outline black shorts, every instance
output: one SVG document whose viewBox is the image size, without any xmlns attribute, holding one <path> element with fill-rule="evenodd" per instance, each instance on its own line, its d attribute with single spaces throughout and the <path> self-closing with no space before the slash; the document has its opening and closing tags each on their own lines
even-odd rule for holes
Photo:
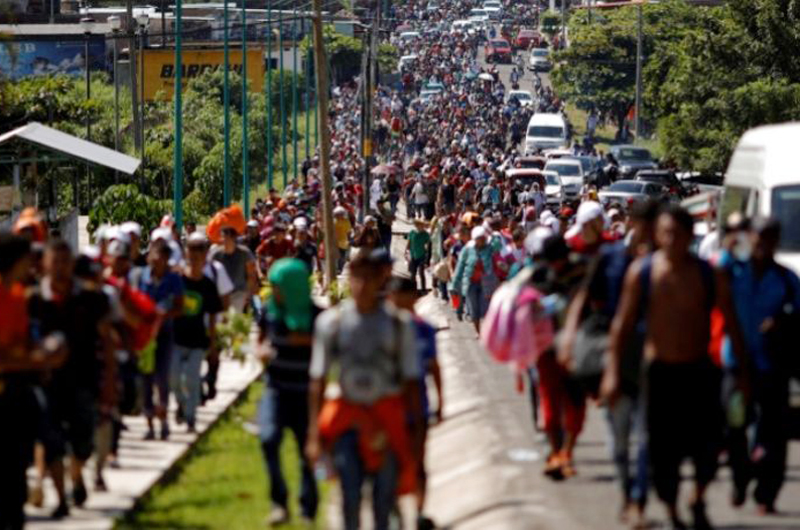
<svg viewBox="0 0 800 530">
<path fill-rule="evenodd" d="M 84 461 L 90 457 L 94 448 L 94 432 L 96 417 L 96 399 L 93 392 L 82 389 L 47 391 L 47 406 L 45 414 L 43 440 L 45 451 L 45 457 L 48 464 L 58 461 L 66 456 L 67 452 L 79 460 Z"/>
</svg>

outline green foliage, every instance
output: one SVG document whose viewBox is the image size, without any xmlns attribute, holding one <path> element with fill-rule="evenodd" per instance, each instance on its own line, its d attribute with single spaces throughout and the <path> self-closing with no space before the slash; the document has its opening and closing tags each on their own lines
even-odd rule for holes
<svg viewBox="0 0 800 530">
<path fill-rule="evenodd" d="M 230 308 L 226 314 L 222 322 L 217 325 L 216 330 L 217 345 L 223 354 L 237 360 L 242 361 L 246 359 L 245 347 L 248 345 L 250 333 L 253 323 L 252 316 L 248 314 L 237 312 L 234 308 Z"/>
<path fill-rule="evenodd" d="M 621 126 L 635 101 L 637 21 L 637 7 L 631 6 L 607 11 L 602 18 L 594 17 L 589 22 L 588 13 L 584 11 L 572 16 L 569 21 L 570 45 L 567 49 L 557 54 L 558 65 L 553 74 L 553 80 L 557 93 L 583 110 L 594 108 Z M 668 68 L 667 63 L 659 60 L 647 60 L 658 50 L 670 50 L 683 39 L 706 13 L 706 9 L 688 5 L 682 0 L 668 0 L 658 4 L 648 4 L 643 11 L 643 32 L 642 43 L 644 62 L 649 64 L 653 74 L 649 79 L 656 79 L 659 69 Z M 650 116 L 649 99 L 645 98 L 644 118 Z M 658 81 L 648 86 L 658 91 Z"/>
<path fill-rule="evenodd" d="M 70 134 L 85 138 L 87 117 L 91 122 L 91 141 L 114 148 L 114 92 L 108 75 L 98 73 L 93 75 L 90 100 L 86 101 L 84 80 L 70 76 L 36 76 L 13 82 L 0 78 L 0 133 L 32 121 L 40 121 Z M 185 92 L 183 115 L 183 159 L 184 197 L 191 197 L 191 208 L 185 208 L 185 215 L 196 219 L 211 214 L 223 205 L 223 72 L 207 72 L 191 81 Z M 152 101 L 145 105 L 145 159 L 143 177 L 137 174 L 125 182 L 143 183 L 143 194 L 155 201 L 169 201 L 167 210 L 171 209 L 174 167 L 173 103 L 169 101 Z M 293 140 L 292 124 L 294 76 L 292 72 L 273 72 L 271 89 L 272 119 L 268 124 L 266 92 L 248 92 L 248 151 L 250 180 L 254 184 L 266 181 L 266 131 L 271 128 L 273 135 L 273 153 L 279 150 L 281 134 L 279 87 L 282 79 L 287 143 Z M 242 199 L 242 85 L 240 75 L 230 72 L 231 121 L 230 130 L 232 200 Z M 92 199 L 116 183 L 114 171 L 92 167 L 90 181 L 80 163 L 81 169 L 78 173 L 82 209 L 89 210 Z M 131 98 L 126 88 L 120 86 L 120 150 L 138 158 L 134 150 Z M 58 179 L 58 197 L 65 179 L 71 180 L 74 169 L 40 163 L 39 177 Z M 305 76 L 299 72 L 296 80 L 298 114 L 305 109 Z M 106 219 L 112 212 L 97 212 L 96 217 Z M 9 167 L 0 167 L 0 179 L 9 171 Z"/>
<path fill-rule="evenodd" d="M 658 119 L 658 133 L 667 158 L 682 167 L 709 172 L 723 172 L 737 140 L 744 131 L 757 125 L 800 119 L 800 62 L 795 54 L 785 52 L 800 46 L 800 12 L 794 4 L 781 0 L 761 0 L 753 3 L 736 0 L 718 8 L 698 10 L 698 14 L 691 27 L 684 31 L 680 40 L 656 48 L 653 58 L 645 70 L 646 97 L 654 117 Z"/>
<path fill-rule="evenodd" d="M 562 17 L 558 12 L 548 10 L 542 13 L 540 17 L 540 21 L 541 31 L 550 37 L 550 40 L 560 29 Z"/>
<path fill-rule="evenodd" d="M 387 42 L 379 43 L 378 52 L 378 57 L 377 59 L 380 71 L 388 73 L 394 70 L 399 59 L 399 50 L 391 44 Z"/>
<path fill-rule="evenodd" d="M 140 193 L 137 186 L 128 184 L 110 186 L 105 192 L 95 199 L 93 206 L 90 212 L 88 229 L 91 234 L 102 224 L 118 224 L 128 221 L 134 221 L 140 224 L 144 229 L 143 235 L 148 234 L 150 229 L 158 225 L 162 216 L 169 211 L 163 203 Z"/>
<path fill-rule="evenodd" d="M 331 82 L 340 82 L 359 73 L 363 49 L 363 42 L 359 39 L 337 32 L 332 24 L 326 24 L 323 28 L 323 41 L 326 54 L 331 70 Z M 313 32 L 307 35 L 301 42 L 301 48 L 305 54 L 308 49 L 313 47 Z"/>
</svg>

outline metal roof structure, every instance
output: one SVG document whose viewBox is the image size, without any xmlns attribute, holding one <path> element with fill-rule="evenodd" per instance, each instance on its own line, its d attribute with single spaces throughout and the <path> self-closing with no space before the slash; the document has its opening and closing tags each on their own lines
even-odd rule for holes
<svg viewBox="0 0 800 530">
<path fill-rule="evenodd" d="M 74 159 L 133 175 L 142 161 L 138 159 L 52 128 L 37 122 L 32 122 L 1 135 L 0 136 L 0 163 L 22 163 L 34 160 L 39 161 L 47 160 L 52 161 L 67 159 Z M 13 147 L 13 142 L 24 142 L 33 146 L 35 153 L 26 152 L 21 156 L 15 156 L 7 147 Z"/>
</svg>

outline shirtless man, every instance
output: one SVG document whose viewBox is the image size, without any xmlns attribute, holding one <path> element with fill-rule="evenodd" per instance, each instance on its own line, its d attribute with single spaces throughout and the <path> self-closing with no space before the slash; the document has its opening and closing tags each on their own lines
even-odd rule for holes
<svg viewBox="0 0 800 530">
<path fill-rule="evenodd" d="M 691 457 L 695 470 L 695 491 L 691 505 L 695 529 L 710 529 L 711 525 L 706 517 L 704 499 L 705 490 L 714 477 L 723 424 L 719 396 L 720 374 L 708 355 L 711 309 L 716 305 L 723 311 L 728 330 L 738 357 L 743 358 L 743 343 L 736 322 L 725 276 L 689 253 L 693 221 L 689 213 L 676 206 L 669 206 L 658 216 L 655 237 L 658 250 L 650 256 L 635 261 L 627 271 L 620 306 L 611 328 L 609 360 L 601 390 L 602 395 L 613 404 L 620 391 L 620 358 L 640 318 L 646 319 L 644 355 L 645 361 L 644 384 L 653 482 L 658 495 L 667 508 L 671 529 L 687 528 L 679 516 L 677 506 L 680 464 L 685 457 Z M 739 385 L 744 391 L 748 387 L 743 379 Z"/>
</svg>

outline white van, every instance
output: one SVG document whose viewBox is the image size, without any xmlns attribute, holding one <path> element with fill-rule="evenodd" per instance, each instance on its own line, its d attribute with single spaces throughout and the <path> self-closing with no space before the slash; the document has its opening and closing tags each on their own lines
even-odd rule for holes
<svg viewBox="0 0 800 530">
<path fill-rule="evenodd" d="M 779 262 L 800 274 L 800 177 L 796 155 L 800 140 L 800 122 L 783 124 L 759 127 L 746 132 L 739 141 L 730 161 L 724 180 L 724 188 L 719 211 L 720 227 L 731 213 L 738 211 L 748 216 L 772 217 L 781 223 L 781 239 L 776 257 Z"/>
<path fill-rule="evenodd" d="M 527 128 L 525 143 L 525 154 L 533 154 L 535 150 L 539 149 L 543 150 L 564 147 L 568 146 L 568 130 L 566 122 L 562 114 L 536 113 L 530 119 Z"/>
</svg>

